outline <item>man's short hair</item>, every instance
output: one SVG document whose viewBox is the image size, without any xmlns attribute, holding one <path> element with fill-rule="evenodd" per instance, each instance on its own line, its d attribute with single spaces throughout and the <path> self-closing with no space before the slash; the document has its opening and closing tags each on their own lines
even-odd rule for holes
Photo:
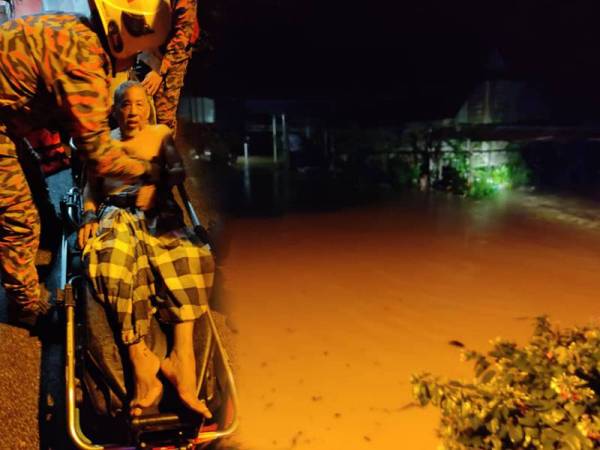
<svg viewBox="0 0 600 450">
<path fill-rule="evenodd" d="M 134 87 L 139 87 L 145 91 L 145 89 L 141 83 L 135 80 L 127 80 L 122 83 L 118 86 L 114 92 L 113 101 L 115 107 L 121 104 L 122 100 L 123 102 L 124 95 L 128 90 Z M 146 99 L 148 102 L 147 94 Z"/>
</svg>

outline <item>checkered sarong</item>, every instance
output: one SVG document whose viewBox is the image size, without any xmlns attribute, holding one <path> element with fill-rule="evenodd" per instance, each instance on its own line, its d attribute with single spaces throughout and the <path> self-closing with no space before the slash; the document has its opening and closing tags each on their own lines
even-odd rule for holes
<svg viewBox="0 0 600 450">
<path fill-rule="evenodd" d="M 209 246 L 202 243 L 193 232 L 186 228 L 181 228 L 158 235 L 153 234 L 149 229 L 142 211 L 107 206 L 102 213 L 97 234 L 86 243 L 83 254 L 89 276 L 98 300 L 107 303 L 116 314 L 123 342 L 127 344 L 138 342 L 148 331 L 152 314 L 156 312 L 160 320 L 167 323 L 175 323 L 196 319 L 207 310 L 210 292 L 213 282 L 215 266 Z"/>
</svg>

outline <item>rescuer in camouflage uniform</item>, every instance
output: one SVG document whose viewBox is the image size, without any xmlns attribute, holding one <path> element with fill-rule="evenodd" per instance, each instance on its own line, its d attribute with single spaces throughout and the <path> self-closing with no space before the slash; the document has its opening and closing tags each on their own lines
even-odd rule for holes
<svg viewBox="0 0 600 450">
<path fill-rule="evenodd" d="M 28 16 L 6 22 L 0 28 L 0 174 L 0 276 L 9 301 L 9 321 L 30 328 L 49 310 L 48 294 L 41 292 L 34 261 L 40 234 L 39 219 L 30 190 L 19 162 L 21 139 L 32 130 L 45 127 L 50 119 L 63 125 L 69 133 L 91 169 L 98 176 L 110 176 L 132 181 L 138 179 L 153 181 L 159 178 L 160 167 L 128 156 L 118 142 L 111 140 L 108 119 L 110 108 L 109 85 L 114 66 L 133 61 L 137 52 L 164 42 L 169 29 L 171 10 L 167 0 L 112 0 L 109 5 L 104 5 L 104 0 L 91 0 L 93 22 L 80 15 L 55 13 Z M 123 28 L 115 27 L 114 22 L 127 23 Z"/>
<path fill-rule="evenodd" d="M 176 116 L 181 90 L 183 85 L 188 63 L 191 56 L 194 39 L 199 33 L 197 22 L 197 0 L 174 0 L 173 5 L 173 19 L 171 33 L 165 45 L 158 50 L 143 53 L 140 58 L 151 70 L 145 75 L 142 84 L 153 97 L 157 123 L 167 125 L 175 134 L 177 123 Z"/>
</svg>

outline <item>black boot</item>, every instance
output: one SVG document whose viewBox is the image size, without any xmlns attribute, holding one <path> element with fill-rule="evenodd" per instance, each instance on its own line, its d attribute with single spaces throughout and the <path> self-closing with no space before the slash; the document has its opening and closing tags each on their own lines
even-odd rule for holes
<svg viewBox="0 0 600 450">
<path fill-rule="evenodd" d="M 62 338 L 60 331 L 58 314 L 55 306 L 50 299 L 50 294 L 43 285 L 40 287 L 41 299 L 29 308 L 20 308 L 13 303 L 9 304 L 8 311 L 8 323 L 15 326 L 28 330 L 31 336 L 36 336 L 43 340 L 55 341 Z"/>
</svg>

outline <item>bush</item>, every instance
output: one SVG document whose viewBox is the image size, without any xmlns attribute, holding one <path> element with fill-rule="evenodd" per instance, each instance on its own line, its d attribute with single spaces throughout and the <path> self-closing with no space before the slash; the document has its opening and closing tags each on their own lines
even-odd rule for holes
<svg viewBox="0 0 600 450">
<path fill-rule="evenodd" d="M 390 177 L 393 185 L 399 187 L 403 187 L 416 185 L 420 174 L 419 166 L 417 164 L 413 164 L 399 158 L 390 159 L 388 163 L 388 169 L 390 173 Z"/>
<path fill-rule="evenodd" d="M 482 167 L 473 170 L 473 179 L 468 192 L 469 196 L 475 198 L 482 198 L 489 197 L 504 189 L 512 187 L 509 166 L 503 165 L 504 166 L 490 167 Z"/>
<path fill-rule="evenodd" d="M 492 196 L 503 190 L 528 184 L 529 172 L 517 148 L 513 145 L 506 148 L 507 161 L 500 165 L 471 167 L 470 152 L 466 148 L 466 141 L 454 139 L 446 141 L 447 145 L 453 150 L 444 152 L 440 163 L 443 167 L 441 179 L 436 183 L 436 188 L 475 198 L 483 198 Z"/>
<path fill-rule="evenodd" d="M 428 374 L 412 376 L 413 392 L 421 405 L 433 404 L 441 409 L 440 437 L 447 450 L 472 449 L 579 449 L 600 448 L 600 404 L 597 397 L 600 392 L 600 327 L 586 327 L 561 330 L 553 329 L 546 318 L 539 318 L 531 341 L 523 348 L 505 340 L 495 340 L 493 349 L 486 354 L 466 350 L 463 354 L 466 360 L 474 362 L 475 378 L 472 383 L 441 379 Z"/>
</svg>

